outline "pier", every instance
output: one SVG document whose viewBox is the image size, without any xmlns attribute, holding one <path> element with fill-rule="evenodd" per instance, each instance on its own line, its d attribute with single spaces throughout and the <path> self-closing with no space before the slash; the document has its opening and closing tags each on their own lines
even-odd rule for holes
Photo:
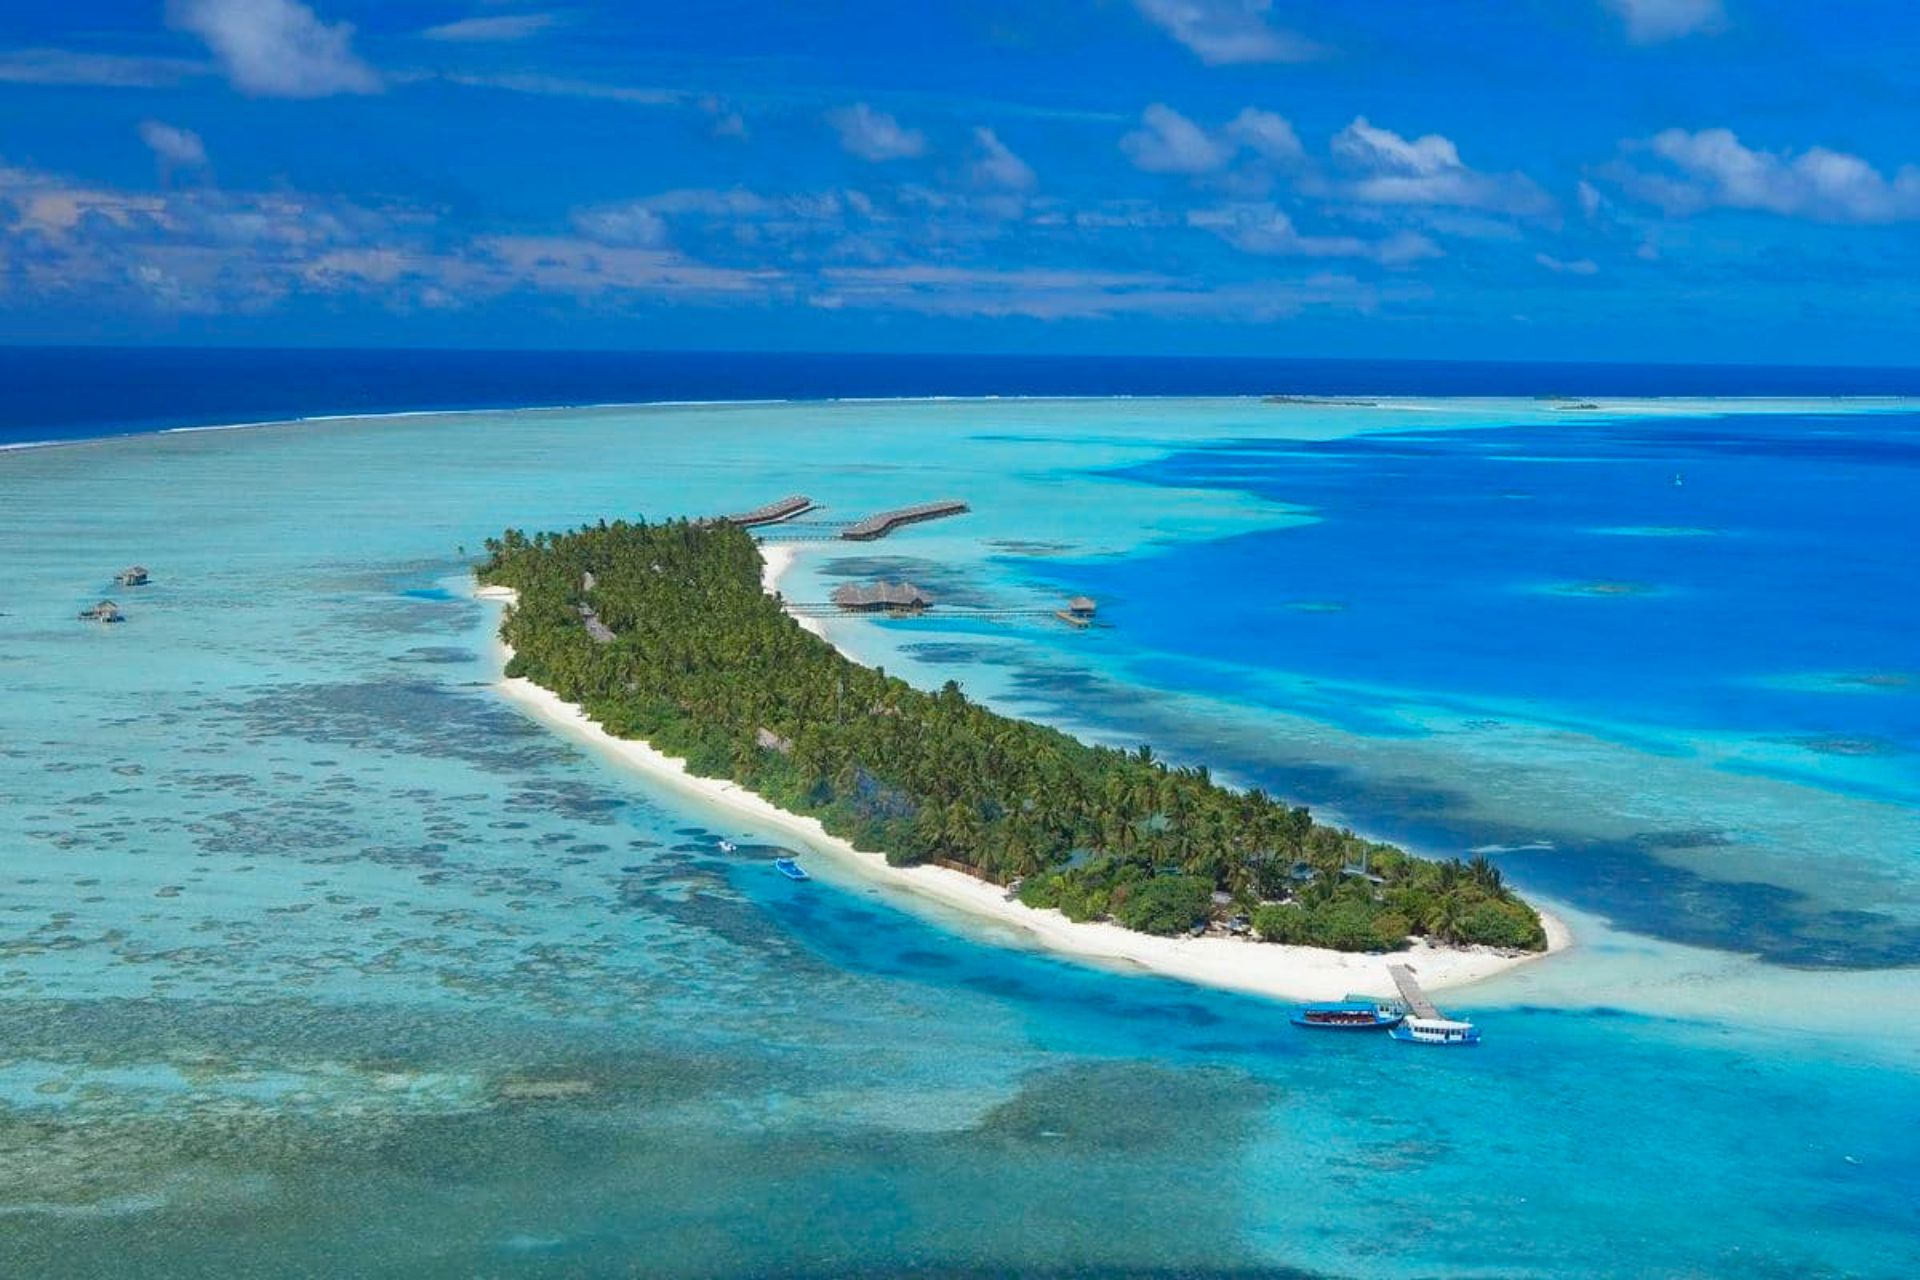
<svg viewBox="0 0 1920 1280">
<path fill-rule="evenodd" d="M 937 519 L 967 513 L 970 509 L 964 501 L 949 499 L 929 502 L 872 514 L 842 529 L 840 536 L 843 540 L 868 541 L 880 539 L 903 525 Z"/>
<path fill-rule="evenodd" d="M 1404 964 L 1394 963 L 1387 966 L 1388 972 L 1401 994 L 1402 999 L 1412 1013 L 1419 1018 L 1439 1020 L 1443 1017 L 1419 984 L 1411 968 Z"/>
<path fill-rule="evenodd" d="M 718 522 L 749 528 L 782 523 L 793 519 L 816 507 L 810 496 L 795 494 L 748 511 L 719 517 Z"/>
</svg>

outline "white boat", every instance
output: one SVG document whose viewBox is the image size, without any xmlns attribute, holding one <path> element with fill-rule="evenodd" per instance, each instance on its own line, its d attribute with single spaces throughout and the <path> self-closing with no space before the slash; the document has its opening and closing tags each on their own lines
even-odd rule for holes
<svg viewBox="0 0 1920 1280">
<path fill-rule="evenodd" d="M 737 845 L 733 842 L 722 838 L 718 843 L 718 848 L 725 853 L 732 853 L 737 851 Z"/>
<path fill-rule="evenodd" d="M 1439 1018 L 1407 1017 L 1400 1025 L 1390 1028 L 1389 1036 L 1403 1042 L 1455 1046 L 1478 1045 L 1480 1038 L 1479 1030 L 1470 1022 Z"/>
</svg>

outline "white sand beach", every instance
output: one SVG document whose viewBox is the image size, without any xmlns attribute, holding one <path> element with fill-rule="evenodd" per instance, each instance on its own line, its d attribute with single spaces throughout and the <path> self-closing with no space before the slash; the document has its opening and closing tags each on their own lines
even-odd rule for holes
<svg viewBox="0 0 1920 1280">
<path fill-rule="evenodd" d="M 574 705 L 528 680 L 504 678 L 497 686 L 508 699 L 538 720 L 671 789 L 697 799 L 743 824 L 738 833 L 763 840 L 776 838 L 823 857 L 885 891 L 902 895 L 902 904 L 926 909 L 987 939 L 1007 945 L 1028 946 L 1108 968 L 1154 974 L 1281 999 L 1333 999 L 1349 993 L 1391 994 L 1394 988 L 1385 968 L 1390 960 L 1409 963 L 1429 991 L 1461 987 L 1542 958 L 1478 948 L 1447 948 L 1420 943 L 1392 956 L 1364 955 L 1214 936 L 1166 938 L 1141 933 L 1108 923 L 1075 923 L 1056 910 L 1037 910 L 1008 897 L 1004 888 L 943 867 L 892 867 L 880 853 L 864 851 L 825 831 L 817 819 L 787 812 L 733 782 L 690 775 L 682 760 L 660 753 L 644 742 L 614 737 Z M 793 547 L 766 546 L 763 584 L 771 594 L 796 557 Z M 1571 934 L 1562 922 L 1543 913 L 1551 955 L 1571 946 Z M 503 588 L 483 587 L 475 595 L 511 605 L 515 593 Z M 824 636 L 824 628 L 816 620 L 798 619 L 803 627 Z M 503 670 L 511 651 L 498 643 Z"/>
</svg>

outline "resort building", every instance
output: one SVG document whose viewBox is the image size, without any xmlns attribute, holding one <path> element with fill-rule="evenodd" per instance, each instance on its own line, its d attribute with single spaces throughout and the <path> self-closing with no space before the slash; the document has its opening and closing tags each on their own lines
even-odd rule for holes
<svg viewBox="0 0 1920 1280">
<path fill-rule="evenodd" d="M 895 611 L 920 612 L 933 604 L 933 597 L 911 583 L 878 582 L 866 585 L 844 584 L 832 592 L 832 603 L 845 610 L 860 612 Z"/>
<path fill-rule="evenodd" d="M 104 600 L 82 611 L 78 615 L 81 620 L 105 623 L 118 623 L 124 621 L 124 615 L 116 603 L 109 600 Z"/>
<path fill-rule="evenodd" d="M 135 565 L 122 570 L 116 576 L 116 582 L 123 587 L 134 587 L 148 585 L 149 581 L 149 571 L 143 566 Z"/>
</svg>

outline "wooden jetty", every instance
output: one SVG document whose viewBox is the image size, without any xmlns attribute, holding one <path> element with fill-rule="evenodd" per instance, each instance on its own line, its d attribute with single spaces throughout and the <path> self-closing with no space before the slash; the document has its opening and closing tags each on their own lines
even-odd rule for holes
<svg viewBox="0 0 1920 1280">
<path fill-rule="evenodd" d="M 1441 1015 L 1419 984 L 1410 967 L 1404 964 L 1394 963 L 1387 966 L 1388 972 L 1401 994 L 1403 1000 L 1414 1016 L 1426 1019 L 1442 1019 Z"/>
<path fill-rule="evenodd" d="M 720 517 L 719 522 L 742 527 L 753 527 L 781 523 L 793 519 L 816 507 L 811 498 L 797 493 L 748 511 Z"/>
<path fill-rule="evenodd" d="M 843 540 L 868 541 L 881 538 L 904 525 L 962 514 L 971 510 L 965 502 L 955 499 L 947 499 L 876 513 L 847 526 L 839 535 Z"/>
</svg>

